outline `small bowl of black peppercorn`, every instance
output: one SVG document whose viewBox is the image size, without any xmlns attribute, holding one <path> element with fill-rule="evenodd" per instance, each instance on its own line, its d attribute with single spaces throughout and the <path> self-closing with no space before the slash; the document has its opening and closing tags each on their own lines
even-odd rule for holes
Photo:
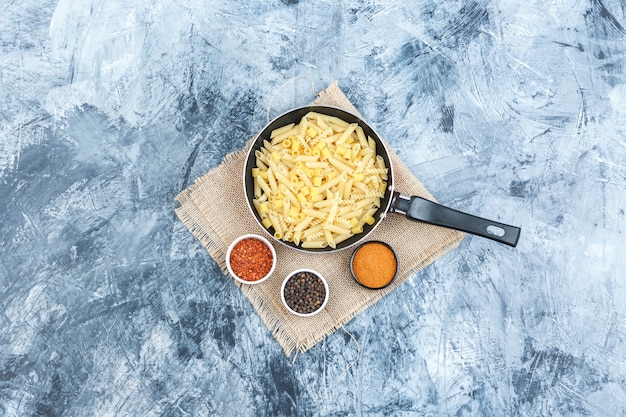
<svg viewBox="0 0 626 417">
<path fill-rule="evenodd" d="M 315 315 L 325 307 L 329 296 L 328 285 L 325 279 L 319 272 L 309 269 L 298 269 L 286 277 L 281 286 L 281 298 L 284 305 L 288 311 L 295 315 L 303 317 L 307 317 Z"/>
</svg>

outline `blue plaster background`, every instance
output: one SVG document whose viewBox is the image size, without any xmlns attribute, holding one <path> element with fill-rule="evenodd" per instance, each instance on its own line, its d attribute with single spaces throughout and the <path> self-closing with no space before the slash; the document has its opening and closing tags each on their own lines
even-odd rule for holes
<svg viewBox="0 0 626 417">
<path fill-rule="evenodd" d="M 626 416 L 626 260 L 624 245 L 626 193 L 626 6 L 622 0 L 469 0 L 443 1 L 307 0 L 240 2 L 221 0 L 0 1 L 0 416 Z M 521 241 L 516 249 L 468 235 L 458 247 L 309 351 L 288 359 L 244 296 L 175 217 L 175 195 L 246 142 L 271 116 L 314 99 L 313 93 L 334 80 L 431 192 L 443 204 L 522 227 Z"/>
</svg>

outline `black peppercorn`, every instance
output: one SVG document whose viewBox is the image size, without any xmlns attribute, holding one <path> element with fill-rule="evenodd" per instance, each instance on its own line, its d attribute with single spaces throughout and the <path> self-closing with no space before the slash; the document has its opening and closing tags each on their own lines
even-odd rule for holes
<svg viewBox="0 0 626 417">
<path fill-rule="evenodd" d="M 289 278 L 285 284 L 283 294 L 286 304 L 294 311 L 301 314 L 309 314 L 318 310 L 324 302 L 326 295 L 326 289 L 322 280 L 319 276 L 314 273 L 306 271 L 302 271 L 296 273 Z"/>
</svg>

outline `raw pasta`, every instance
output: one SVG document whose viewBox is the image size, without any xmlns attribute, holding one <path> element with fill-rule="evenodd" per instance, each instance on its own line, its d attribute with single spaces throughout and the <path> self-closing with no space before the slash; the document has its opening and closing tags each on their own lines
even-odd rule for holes
<svg viewBox="0 0 626 417">
<path fill-rule="evenodd" d="M 298 124 L 290 124 L 274 130 L 270 135 L 270 141 L 264 141 L 263 146 L 255 152 L 256 164 L 251 173 L 255 180 L 253 205 L 260 217 L 264 227 L 272 230 L 276 238 L 291 242 L 304 248 L 323 248 L 328 246 L 335 248 L 337 244 L 363 231 L 364 224 L 374 224 L 374 214 L 380 206 L 387 187 L 388 170 L 382 157 L 376 154 L 376 142 L 370 137 L 366 137 L 362 128 L 355 123 L 349 123 L 336 117 L 310 111 Z"/>
</svg>

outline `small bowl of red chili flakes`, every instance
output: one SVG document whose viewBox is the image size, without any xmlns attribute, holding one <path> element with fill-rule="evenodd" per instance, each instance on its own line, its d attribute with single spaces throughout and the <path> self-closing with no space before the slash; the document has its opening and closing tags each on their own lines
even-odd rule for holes
<svg viewBox="0 0 626 417">
<path fill-rule="evenodd" d="M 227 269 L 234 279 L 243 284 L 258 284 L 268 279 L 274 271 L 276 264 L 276 253 L 274 248 L 268 240 L 261 236 L 253 234 L 247 234 L 239 237 L 232 242 L 229 247 L 226 254 L 226 261 Z"/>
</svg>

